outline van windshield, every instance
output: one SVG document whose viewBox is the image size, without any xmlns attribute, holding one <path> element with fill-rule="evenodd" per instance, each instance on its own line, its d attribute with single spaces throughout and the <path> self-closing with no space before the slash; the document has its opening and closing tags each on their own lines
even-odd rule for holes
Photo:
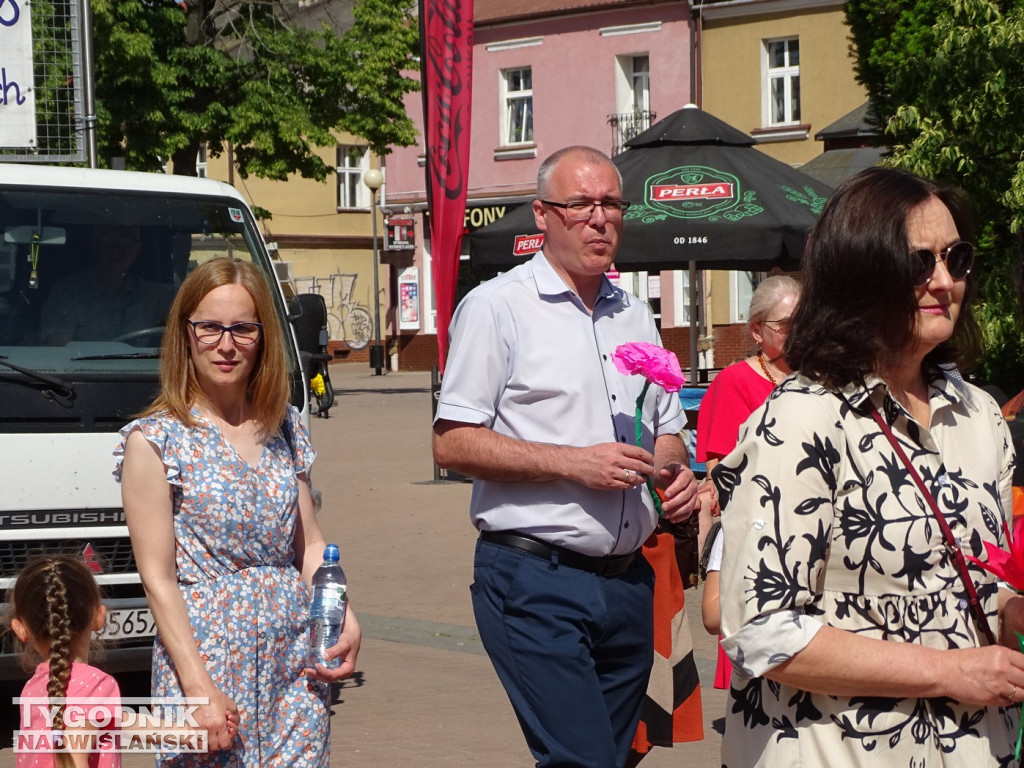
<svg viewBox="0 0 1024 768">
<path fill-rule="evenodd" d="M 134 403 L 122 403 L 116 410 L 129 413 L 140 411 L 155 392 L 159 350 L 167 314 L 179 285 L 190 270 L 213 257 L 230 256 L 259 263 L 265 274 L 274 275 L 250 212 L 236 200 L 203 195 L 144 194 L 109 190 L 61 190 L 0 186 L 0 403 L 14 390 L 36 390 L 16 399 L 30 402 L 63 394 L 53 381 L 79 391 L 74 383 L 147 382 Z M 63 405 L 66 410 L 88 409 L 79 396 L 75 406 Z M 0 418 L 13 416 L 6 407 L 0 406 Z"/>
</svg>

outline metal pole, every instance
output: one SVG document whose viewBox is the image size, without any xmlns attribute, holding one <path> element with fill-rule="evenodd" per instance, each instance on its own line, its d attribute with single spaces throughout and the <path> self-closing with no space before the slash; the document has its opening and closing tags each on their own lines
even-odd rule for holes
<svg viewBox="0 0 1024 768">
<path fill-rule="evenodd" d="M 698 358 L 698 335 L 700 330 L 697 306 L 697 275 L 696 262 L 692 260 L 688 262 L 689 288 L 690 323 L 689 346 L 691 376 L 691 386 L 697 386 L 699 369 Z"/>
<path fill-rule="evenodd" d="M 379 262 L 377 232 L 377 209 L 378 205 L 377 190 L 372 190 L 372 207 L 373 257 L 373 270 L 375 325 L 375 341 L 374 362 L 375 375 L 382 375 L 383 351 L 381 341 L 380 303 L 379 284 Z"/>
<path fill-rule="evenodd" d="M 98 163 L 97 138 L 96 139 L 97 123 L 94 88 L 94 66 L 92 28 L 92 17 L 90 0 L 80 0 L 81 25 L 80 36 L 80 42 L 82 47 L 83 85 L 84 136 L 86 153 L 90 168 L 98 168 Z"/>
</svg>

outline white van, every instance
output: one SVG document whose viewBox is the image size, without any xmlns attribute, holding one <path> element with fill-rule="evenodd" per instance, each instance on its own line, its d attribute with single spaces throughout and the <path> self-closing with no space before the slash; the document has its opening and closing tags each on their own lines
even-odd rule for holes
<svg viewBox="0 0 1024 768">
<path fill-rule="evenodd" d="M 29 557 L 38 552 L 70 552 L 87 560 L 106 594 L 108 607 L 106 667 L 113 671 L 148 669 L 155 626 L 137 572 L 120 501 L 120 490 L 112 476 L 117 431 L 150 403 L 158 389 L 158 358 L 166 313 L 177 288 L 190 269 L 213 257 L 230 256 L 257 263 L 268 279 L 282 323 L 290 330 L 285 300 L 253 214 L 235 188 L 212 180 L 133 172 L 0 164 L 0 588 L 4 595 Z M 308 418 L 308 395 L 294 333 L 286 333 L 293 403 Z M 0 651 L 0 680 L 23 677 L 7 636 Z M 112 286 L 126 271 L 128 280 L 115 290 Z"/>
</svg>

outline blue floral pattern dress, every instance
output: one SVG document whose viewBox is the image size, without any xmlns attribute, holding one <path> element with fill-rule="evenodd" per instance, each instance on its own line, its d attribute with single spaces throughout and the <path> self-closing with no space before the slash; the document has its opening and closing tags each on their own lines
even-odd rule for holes
<svg viewBox="0 0 1024 768">
<path fill-rule="evenodd" d="M 196 426 L 189 428 L 168 414 L 157 414 L 134 421 L 122 429 L 114 475 L 120 482 L 125 440 L 136 429 L 159 450 L 172 491 L 177 577 L 199 651 L 215 684 L 238 705 L 240 724 L 234 748 L 209 754 L 158 755 L 158 763 L 177 766 L 285 766 L 300 768 L 329 765 L 328 686 L 303 674 L 308 643 L 308 590 L 293 562 L 293 544 L 298 514 L 298 473 L 308 471 L 316 456 L 297 410 L 289 406 L 283 428 L 269 438 L 255 467 L 245 463 L 215 425 L 193 410 Z M 183 696 L 174 666 L 158 632 L 153 652 L 153 696 Z"/>
</svg>

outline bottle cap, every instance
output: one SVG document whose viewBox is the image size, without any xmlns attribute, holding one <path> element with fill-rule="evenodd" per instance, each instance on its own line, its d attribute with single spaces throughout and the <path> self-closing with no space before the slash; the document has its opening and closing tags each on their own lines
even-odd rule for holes
<svg viewBox="0 0 1024 768">
<path fill-rule="evenodd" d="M 332 562 L 337 563 L 340 559 L 340 554 L 337 545 L 333 544 L 328 544 L 324 550 L 323 559 L 326 562 Z"/>
</svg>

